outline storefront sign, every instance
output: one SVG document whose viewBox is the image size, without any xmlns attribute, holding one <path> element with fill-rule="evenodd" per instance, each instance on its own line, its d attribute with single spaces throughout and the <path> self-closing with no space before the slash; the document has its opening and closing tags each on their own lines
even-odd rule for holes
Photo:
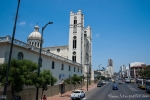
<svg viewBox="0 0 150 100">
<path fill-rule="evenodd" d="M 64 74 L 60 74 L 59 77 L 59 79 L 63 80 L 61 79 L 66 79 L 66 76 Z"/>
</svg>

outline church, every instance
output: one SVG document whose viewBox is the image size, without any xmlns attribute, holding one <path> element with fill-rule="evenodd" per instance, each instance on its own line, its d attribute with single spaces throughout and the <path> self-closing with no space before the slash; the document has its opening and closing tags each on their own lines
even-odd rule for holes
<svg viewBox="0 0 150 100">
<path fill-rule="evenodd" d="M 75 74 L 79 76 L 83 75 L 86 77 L 88 72 L 88 75 L 90 79 L 89 80 L 93 81 L 94 79 L 94 73 L 92 70 L 92 31 L 90 26 L 84 27 L 84 15 L 83 15 L 81 10 L 77 10 L 79 11 L 75 13 L 71 11 L 70 15 L 69 36 L 68 45 L 58 46 L 50 47 L 52 46 L 46 47 L 42 47 L 41 58 L 42 56 L 42 65 L 41 70 L 46 69 L 50 69 L 54 77 L 58 80 L 56 84 L 54 85 L 58 85 L 61 81 L 74 75 Z M 15 58 L 19 60 L 24 59 L 32 60 L 33 61 L 38 63 L 39 54 L 40 48 L 41 43 L 45 40 L 43 38 L 41 42 L 41 32 L 40 34 L 38 25 L 36 25 L 33 32 L 31 32 L 27 38 L 27 43 L 20 41 L 22 40 L 14 39 L 14 43 L 12 53 L 12 58 Z M 10 49 L 11 41 L 12 38 L 9 36 L 0 37 L 0 63 L 8 62 L 9 53 Z"/>
</svg>

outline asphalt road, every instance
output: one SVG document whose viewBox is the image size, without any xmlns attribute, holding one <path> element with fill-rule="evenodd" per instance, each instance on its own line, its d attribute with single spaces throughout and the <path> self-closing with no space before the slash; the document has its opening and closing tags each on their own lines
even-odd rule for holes
<svg viewBox="0 0 150 100">
<path fill-rule="evenodd" d="M 86 93 L 85 99 L 84 97 L 82 100 L 150 100 L 150 94 L 146 93 L 145 90 L 142 90 L 137 87 L 137 84 L 130 83 L 126 83 L 120 84 L 118 82 L 114 83 L 110 82 L 111 83 L 107 83 L 101 87 L 97 87 L 94 89 Z M 112 90 L 112 86 L 113 84 L 117 84 L 118 88 L 118 90 Z"/>
</svg>

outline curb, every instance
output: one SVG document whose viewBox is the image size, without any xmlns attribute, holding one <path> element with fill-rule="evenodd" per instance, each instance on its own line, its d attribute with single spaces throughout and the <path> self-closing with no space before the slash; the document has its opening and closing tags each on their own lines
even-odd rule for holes
<svg viewBox="0 0 150 100">
<path fill-rule="evenodd" d="M 87 93 L 92 91 L 93 90 L 97 88 L 95 86 L 94 88 L 90 90 L 85 92 L 86 95 Z"/>
</svg>

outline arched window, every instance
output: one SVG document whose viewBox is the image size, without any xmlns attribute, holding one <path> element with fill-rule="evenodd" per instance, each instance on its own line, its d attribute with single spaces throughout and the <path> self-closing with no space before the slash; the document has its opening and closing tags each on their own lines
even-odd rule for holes
<svg viewBox="0 0 150 100">
<path fill-rule="evenodd" d="M 77 24 L 77 17 L 75 15 L 74 20 L 74 24 Z"/>
<path fill-rule="evenodd" d="M 75 35 L 73 38 L 73 49 L 76 49 L 77 45 L 77 37 Z"/>
<path fill-rule="evenodd" d="M 23 58 L 23 54 L 24 53 L 20 52 L 19 51 L 17 59 L 20 60 L 24 59 Z"/>
<path fill-rule="evenodd" d="M 39 48 L 39 44 L 38 42 L 38 46 Z"/>
<path fill-rule="evenodd" d="M 62 64 L 61 69 L 62 70 L 64 70 L 64 64 Z"/>
<path fill-rule="evenodd" d="M 76 56 L 73 55 L 72 58 L 73 61 L 76 62 Z"/>
<path fill-rule="evenodd" d="M 60 52 L 60 49 L 58 47 L 57 52 Z"/>
<path fill-rule="evenodd" d="M 75 71 L 75 66 L 74 68 L 74 73 Z"/>
<path fill-rule="evenodd" d="M 55 64 L 53 60 L 52 62 L 52 69 L 56 68 L 55 67 Z"/>
<path fill-rule="evenodd" d="M 77 20 L 74 20 L 74 24 L 77 24 Z"/>
<path fill-rule="evenodd" d="M 76 52 L 74 51 L 73 53 L 72 60 L 76 62 Z"/>
<path fill-rule="evenodd" d="M 69 72 L 71 69 L 70 64 L 69 66 Z"/>
</svg>

